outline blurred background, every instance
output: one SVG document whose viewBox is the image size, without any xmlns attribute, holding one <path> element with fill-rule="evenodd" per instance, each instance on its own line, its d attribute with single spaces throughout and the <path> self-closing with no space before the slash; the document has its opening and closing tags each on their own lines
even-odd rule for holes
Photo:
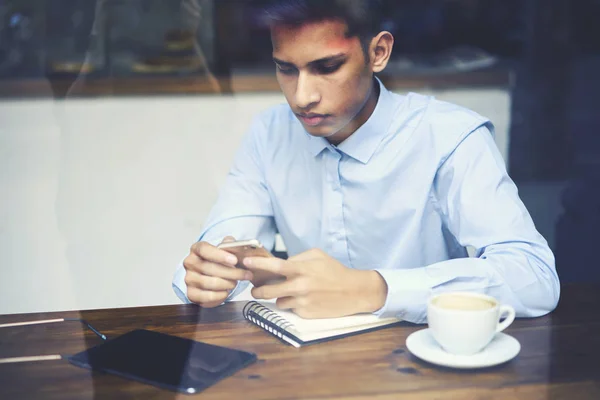
<svg viewBox="0 0 600 400">
<path fill-rule="evenodd" d="M 257 24 L 247 0 L 1 0 L 0 11 L 0 314 L 165 304 L 178 302 L 171 288 L 172 273 L 198 235 L 224 179 L 241 138 L 255 113 L 285 100 L 275 80 L 269 33 Z M 386 16 L 381 27 L 394 33 L 396 42 L 392 61 L 380 78 L 395 93 L 419 92 L 465 106 L 491 119 L 496 126 L 496 142 L 538 228 L 554 250 L 562 282 L 600 280 L 600 265 L 594 247 L 600 244 L 600 64 L 600 0 L 385 0 Z"/>
</svg>

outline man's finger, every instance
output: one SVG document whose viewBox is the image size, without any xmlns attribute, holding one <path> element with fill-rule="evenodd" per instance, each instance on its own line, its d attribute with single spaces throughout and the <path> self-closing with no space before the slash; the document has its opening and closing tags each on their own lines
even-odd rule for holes
<svg viewBox="0 0 600 400">
<path fill-rule="evenodd" d="M 188 299 L 192 302 L 200 305 L 206 307 L 215 307 L 219 305 L 225 301 L 229 294 L 229 292 L 225 291 L 206 291 L 201 289 L 190 287 L 192 288 L 188 288 L 187 293 Z"/>
<path fill-rule="evenodd" d="M 233 237 L 231 236 L 228 236 L 224 237 L 221 243 L 225 243 L 234 242 L 237 240 Z"/>
<path fill-rule="evenodd" d="M 246 279 L 247 276 L 239 269 L 226 265 L 219 264 L 206 261 L 194 253 L 190 253 L 184 260 L 183 265 L 187 272 L 188 271 L 196 273 L 201 273 L 205 275 L 216 276 L 226 279 L 235 280 Z M 214 269 L 216 269 L 218 275 L 211 275 L 210 271 Z M 213 265 L 219 266 L 221 268 L 214 268 Z"/>
<path fill-rule="evenodd" d="M 248 257 L 243 260 L 243 265 L 250 270 L 260 270 L 284 276 L 289 277 L 296 275 L 295 269 L 288 263 L 284 260 L 276 257 Z"/>
<path fill-rule="evenodd" d="M 251 272 L 238 268 L 234 268 L 215 263 L 207 262 L 206 261 L 199 264 L 195 270 L 200 273 L 204 275 L 235 281 L 244 280 L 250 280 L 254 277 Z"/>
<path fill-rule="evenodd" d="M 198 242 L 192 245 L 191 251 L 197 255 L 202 259 L 208 261 L 219 264 L 227 265 L 233 267 L 237 264 L 237 259 L 234 255 L 205 242 Z"/>
<path fill-rule="evenodd" d="M 296 298 L 292 297 L 279 297 L 281 298 L 277 298 L 276 303 L 277 307 L 283 310 L 293 310 L 296 306 Z"/>
<path fill-rule="evenodd" d="M 322 250 L 313 248 L 313 249 L 308 250 L 291 257 L 288 258 L 289 261 L 305 261 L 314 260 L 314 259 L 323 257 L 325 254 Z"/>
<path fill-rule="evenodd" d="M 269 284 L 258 287 L 253 288 L 251 292 L 253 296 L 257 299 L 273 299 L 283 297 L 291 297 L 296 296 L 303 293 L 303 288 L 299 287 L 298 280 L 287 280 L 282 282 L 273 284 Z"/>
<path fill-rule="evenodd" d="M 190 273 L 186 274 L 185 281 L 187 287 L 193 287 L 205 290 L 216 291 L 223 291 L 232 290 L 237 286 L 237 281 L 229 280 L 217 277 L 212 276 L 208 276 L 197 273 Z"/>
</svg>

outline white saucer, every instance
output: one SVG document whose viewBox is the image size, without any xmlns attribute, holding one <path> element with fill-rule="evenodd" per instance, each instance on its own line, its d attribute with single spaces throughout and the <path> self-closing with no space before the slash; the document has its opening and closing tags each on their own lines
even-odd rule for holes
<svg viewBox="0 0 600 400">
<path fill-rule="evenodd" d="M 413 333 L 406 339 L 406 345 L 409 351 L 417 357 L 428 362 L 442 366 L 455 368 L 466 369 L 482 368 L 494 366 L 508 361 L 514 358 L 520 351 L 520 343 L 513 337 L 503 333 L 498 333 L 487 347 L 482 351 L 476 354 L 468 356 L 453 355 L 443 350 L 433 337 L 429 329 L 424 329 Z"/>
</svg>

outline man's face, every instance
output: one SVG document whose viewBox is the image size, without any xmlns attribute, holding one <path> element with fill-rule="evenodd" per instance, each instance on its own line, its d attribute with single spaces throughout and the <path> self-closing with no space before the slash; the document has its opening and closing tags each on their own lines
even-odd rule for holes
<svg viewBox="0 0 600 400">
<path fill-rule="evenodd" d="M 358 128 L 352 126 L 358 114 L 363 108 L 372 88 L 372 70 L 366 61 L 362 46 L 358 37 L 346 38 L 347 26 L 341 21 L 323 21 L 300 26 L 276 25 L 272 28 L 273 56 L 277 70 L 276 75 L 283 92 L 292 110 L 309 133 L 314 136 L 334 138 L 337 133 Z"/>
</svg>

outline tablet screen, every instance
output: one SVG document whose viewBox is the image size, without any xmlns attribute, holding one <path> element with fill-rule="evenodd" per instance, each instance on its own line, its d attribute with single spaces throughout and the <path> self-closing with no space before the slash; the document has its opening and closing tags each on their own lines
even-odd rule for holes
<svg viewBox="0 0 600 400">
<path fill-rule="evenodd" d="M 83 367 L 114 374 L 164 388 L 190 394 L 197 393 L 257 360 L 255 354 L 213 345 L 146 330 L 135 330 L 68 358 L 71 363 Z"/>
</svg>

